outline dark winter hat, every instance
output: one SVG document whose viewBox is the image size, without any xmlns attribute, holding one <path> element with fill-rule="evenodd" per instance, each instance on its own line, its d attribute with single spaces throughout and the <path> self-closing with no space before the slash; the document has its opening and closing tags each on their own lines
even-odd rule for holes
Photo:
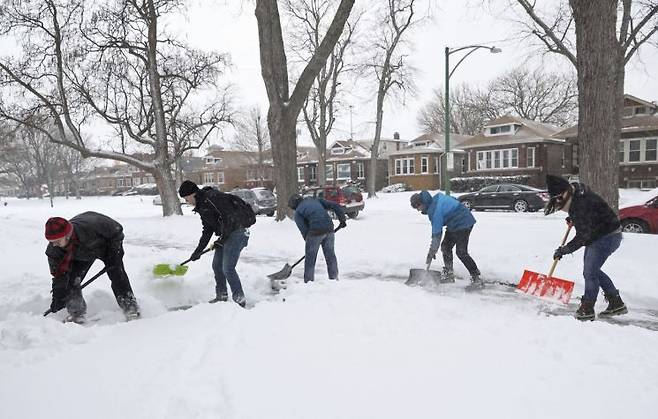
<svg viewBox="0 0 658 419">
<path fill-rule="evenodd" d="M 58 240 L 71 234 L 73 230 L 72 224 L 65 219 L 60 217 L 53 217 L 48 219 L 45 225 L 45 238 L 50 241 Z"/>
<path fill-rule="evenodd" d="M 186 181 L 183 181 L 179 188 L 179 193 L 180 197 L 185 197 L 193 194 L 199 191 L 197 184 L 189 180 L 184 180 Z"/>
<path fill-rule="evenodd" d="M 410 203 L 412 207 L 412 208 L 416 209 L 423 203 L 421 198 L 421 194 L 419 193 L 414 193 L 410 198 Z"/>
<path fill-rule="evenodd" d="M 288 201 L 288 205 L 291 209 L 295 210 L 299 204 L 302 200 L 303 199 L 300 194 L 295 193 L 290 196 Z"/>
<path fill-rule="evenodd" d="M 548 174 L 546 177 L 546 181 L 548 192 L 550 196 L 556 196 L 561 194 L 569 189 L 570 185 L 568 181 L 562 177 Z"/>
</svg>

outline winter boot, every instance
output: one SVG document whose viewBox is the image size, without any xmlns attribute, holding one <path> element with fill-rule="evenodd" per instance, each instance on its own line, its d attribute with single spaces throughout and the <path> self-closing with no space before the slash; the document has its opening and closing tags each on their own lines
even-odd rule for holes
<svg viewBox="0 0 658 419">
<path fill-rule="evenodd" d="M 130 292 L 123 296 L 117 297 L 117 301 L 122 309 L 127 321 L 138 319 L 141 317 L 141 314 L 136 300 L 133 294 Z"/>
<path fill-rule="evenodd" d="M 86 323 L 86 319 L 84 314 L 68 314 L 64 320 L 64 323 L 69 323 L 84 324 Z"/>
<path fill-rule="evenodd" d="M 438 281 L 441 283 L 454 283 L 455 279 L 454 272 L 452 267 L 444 267 L 441 273 L 441 279 Z"/>
<path fill-rule="evenodd" d="M 239 295 L 235 297 L 234 296 L 234 301 L 240 306 L 243 308 L 247 307 L 246 306 L 246 299 L 244 295 Z"/>
<path fill-rule="evenodd" d="M 581 299 L 581 303 L 574 316 L 577 320 L 586 321 L 591 321 L 595 319 L 595 315 L 594 308 L 595 301 L 583 299 Z"/>
<path fill-rule="evenodd" d="M 605 294 L 605 298 L 608 303 L 608 307 L 603 311 L 599 313 L 599 317 L 608 317 L 625 314 L 628 312 L 627 308 L 625 304 L 620 297 L 619 293 L 615 294 L 617 295 Z"/>
<path fill-rule="evenodd" d="M 471 283 L 464 288 L 468 292 L 474 291 L 478 291 L 484 288 L 485 286 L 484 281 L 481 279 L 479 271 L 476 272 L 472 274 L 471 275 Z"/>
<path fill-rule="evenodd" d="M 228 301 L 228 294 L 226 293 L 218 293 L 215 298 L 209 301 L 209 303 L 213 304 L 219 302 L 224 302 Z"/>
</svg>

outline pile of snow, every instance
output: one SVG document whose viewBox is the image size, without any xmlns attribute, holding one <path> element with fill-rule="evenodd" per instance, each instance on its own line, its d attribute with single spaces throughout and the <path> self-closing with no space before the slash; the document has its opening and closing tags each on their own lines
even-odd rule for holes
<svg viewBox="0 0 658 419">
<path fill-rule="evenodd" d="M 175 263 L 187 259 L 196 245 L 201 229 L 200 219 L 185 206 L 183 216 L 160 217 L 160 209 L 141 197 L 85 197 L 81 200 L 55 199 L 54 209 L 44 200 L 12 200 L 1 209 L 3 272 L 0 283 L 0 414 L 2 418 L 404 418 L 477 418 L 631 417 L 636 419 L 653 418 L 658 407 L 658 333 L 634 326 L 622 327 L 602 322 L 581 323 L 567 316 L 548 317 L 537 312 L 546 303 L 492 288 L 480 294 L 464 293 L 465 282 L 426 288 L 404 286 L 410 268 L 423 267 L 430 236 L 429 221 L 408 206 L 410 192 L 383 195 L 368 202 L 367 209 L 335 235 L 341 281 L 328 282 L 323 258 L 319 256 L 315 284 L 302 284 L 302 266 L 295 268 L 287 291 L 271 296 L 266 276 L 303 256 L 304 243 L 293 222 L 258 216 L 238 267 L 251 309 L 245 310 L 232 303 L 206 304 L 215 291 L 209 256 L 191 264 L 185 277 L 154 278 L 150 271 L 157 262 Z M 92 322 L 84 326 L 60 323 L 64 313 L 42 317 L 50 302 L 50 280 L 44 251 L 43 226 L 49 216 L 71 217 L 86 210 L 97 210 L 118 219 L 125 227 L 125 266 L 145 318 L 125 324 L 105 276 L 93 282 L 84 292 Z M 566 227 L 562 215 L 545 216 L 535 213 L 477 212 L 470 249 L 485 278 L 517 282 L 525 269 L 546 273 Z M 658 235 L 625 235 L 621 248 L 604 265 L 630 308 L 658 308 L 658 288 L 655 258 Z M 581 251 L 560 261 L 555 276 L 576 281 L 576 296 L 583 291 Z M 166 308 L 200 302 L 190 310 L 170 312 Z M 462 277 L 468 274 L 456 258 L 456 273 Z M 89 275 L 102 267 L 96 263 Z"/>
<path fill-rule="evenodd" d="M 381 189 L 381 192 L 386 193 L 402 192 L 407 191 L 411 188 L 405 183 L 395 183 L 397 184 L 392 184 L 385 187 Z"/>
</svg>

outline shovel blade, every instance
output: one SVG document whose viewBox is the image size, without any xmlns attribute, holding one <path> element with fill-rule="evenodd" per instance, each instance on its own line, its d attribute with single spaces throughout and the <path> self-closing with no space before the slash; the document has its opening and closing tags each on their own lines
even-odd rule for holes
<svg viewBox="0 0 658 419">
<path fill-rule="evenodd" d="M 545 275 L 531 271 L 525 270 L 521 279 L 516 288 L 516 292 L 527 294 L 543 299 L 559 302 L 564 304 L 568 304 L 574 287 L 574 282 L 554 277 L 549 277 Z"/>
<path fill-rule="evenodd" d="M 441 272 L 437 271 L 430 270 L 424 269 L 410 269 L 409 276 L 408 280 L 404 284 L 410 286 L 416 285 L 420 283 L 424 283 L 428 281 L 433 281 L 439 283 L 441 279 Z"/>
<path fill-rule="evenodd" d="M 280 280 L 288 278 L 291 275 L 292 271 L 292 266 L 287 263 L 286 263 L 282 270 L 278 272 L 271 274 L 268 275 L 268 278 L 272 280 Z"/>
<path fill-rule="evenodd" d="M 172 266 L 168 264 L 157 264 L 153 269 L 153 274 L 156 276 L 161 277 L 173 275 L 180 276 L 185 275 L 188 269 L 188 266 L 182 265 L 174 265 L 173 269 Z"/>
</svg>

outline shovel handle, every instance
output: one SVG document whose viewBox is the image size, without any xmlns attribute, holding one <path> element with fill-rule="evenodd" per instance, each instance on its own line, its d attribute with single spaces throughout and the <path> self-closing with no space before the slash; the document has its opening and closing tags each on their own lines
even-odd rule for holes
<svg viewBox="0 0 658 419">
<path fill-rule="evenodd" d="M 550 271 L 549 269 L 548 278 L 552 277 L 553 274 L 559 260 L 560 259 L 554 259 Z M 561 245 L 562 246 L 564 246 L 568 237 L 569 234 L 572 227 L 572 226 L 573 225 L 569 224 L 566 232 L 562 240 Z"/>
<path fill-rule="evenodd" d="M 212 250 L 214 250 L 214 246 L 212 246 L 204 250 L 201 254 L 202 255 Z M 190 258 L 181 263 L 180 264 L 179 266 L 182 266 L 188 263 L 193 260 Z"/>
</svg>

